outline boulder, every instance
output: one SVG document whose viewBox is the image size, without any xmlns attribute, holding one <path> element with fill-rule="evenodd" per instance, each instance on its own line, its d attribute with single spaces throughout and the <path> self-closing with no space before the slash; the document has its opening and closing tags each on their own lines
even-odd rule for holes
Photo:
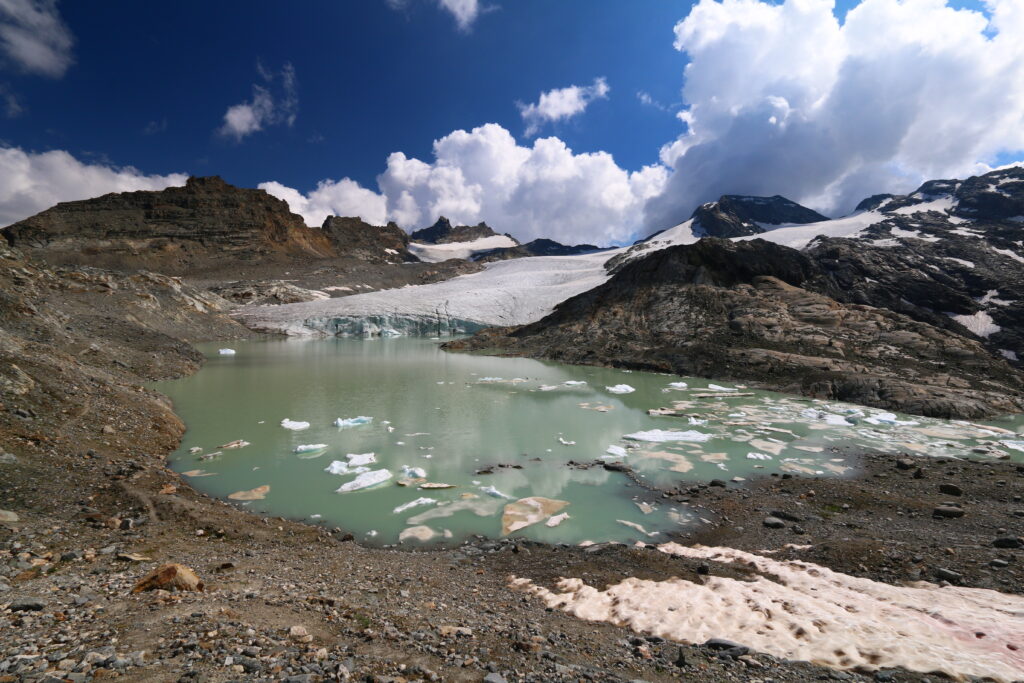
<svg viewBox="0 0 1024 683">
<path fill-rule="evenodd" d="M 137 582 L 132 591 L 134 593 L 157 589 L 171 591 L 203 591 L 206 584 L 189 568 L 180 564 L 168 563 L 154 569 Z"/>
</svg>

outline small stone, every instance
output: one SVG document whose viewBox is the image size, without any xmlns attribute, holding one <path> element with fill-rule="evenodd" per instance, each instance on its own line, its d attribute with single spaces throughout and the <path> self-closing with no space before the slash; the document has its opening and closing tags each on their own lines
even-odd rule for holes
<svg viewBox="0 0 1024 683">
<path fill-rule="evenodd" d="M 962 579 L 962 575 L 960 573 L 944 568 L 935 568 L 933 571 L 934 576 L 938 579 L 952 583 L 957 583 Z"/>
<path fill-rule="evenodd" d="M 785 527 L 786 525 L 784 521 L 775 517 L 769 516 L 763 520 L 763 525 L 768 528 L 776 529 L 780 529 Z"/>
<path fill-rule="evenodd" d="M 910 458 L 901 458 L 896 460 L 896 465 L 897 469 L 904 470 L 909 470 L 914 469 L 915 465 L 915 461 Z"/>
<path fill-rule="evenodd" d="M 0 464 L 5 465 L 13 465 L 18 463 L 18 460 L 16 456 L 10 453 L 4 452 L 0 452 Z"/>
<path fill-rule="evenodd" d="M 180 564 L 169 563 L 160 566 L 145 575 L 135 586 L 131 592 L 136 593 L 144 591 L 158 589 L 172 591 L 200 591 L 204 590 L 204 584 L 190 568 Z"/>
<path fill-rule="evenodd" d="M 1021 548 L 1024 544 L 1019 537 L 1006 536 L 997 538 L 993 541 L 992 545 L 997 548 L 1012 549 L 1016 549 Z"/>
<path fill-rule="evenodd" d="M 997 558 L 995 558 L 989 561 L 989 566 L 998 569 L 1005 568 L 1009 566 L 1009 562 L 1005 560 Z"/>
<path fill-rule="evenodd" d="M 950 483 L 944 483 L 939 485 L 939 491 L 944 494 L 958 497 L 963 495 L 962 489 L 958 486 L 954 484 Z"/>
<path fill-rule="evenodd" d="M 13 599 L 8 608 L 13 612 L 30 611 L 42 611 L 46 605 L 45 601 L 39 598 L 31 597 L 22 597 Z"/>
<path fill-rule="evenodd" d="M 940 518 L 959 518 L 964 516 L 965 512 L 963 508 L 953 505 L 945 504 L 937 507 L 933 510 L 933 517 Z"/>
<path fill-rule="evenodd" d="M 101 431 L 102 431 L 103 434 L 111 435 L 115 433 L 116 431 L 112 425 L 104 425 Z"/>
<path fill-rule="evenodd" d="M 507 683 L 507 680 L 501 675 L 497 673 L 492 672 L 484 676 L 483 683 Z"/>
<path fill-rule="evenodd" d="M 723 488 L 727 487 L 727 483 L 723 480 L 719 479 L 714 479 L 709 482 L 709 486 L 714 487 L 719 487 Z"/>
<path fill-rule="evenodd" d="M 18 522 L 19 518 L 18 514 L 14 512 L 0 509 L 0 523 L 5 523 L 9 524 Z"/>
</svg>

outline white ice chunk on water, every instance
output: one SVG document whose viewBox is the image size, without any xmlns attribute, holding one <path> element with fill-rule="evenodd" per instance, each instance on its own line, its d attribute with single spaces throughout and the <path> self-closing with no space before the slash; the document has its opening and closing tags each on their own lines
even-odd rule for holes
<svg viewBox="0 0 1024 683">
<path fill-rule="evenodd" d="M 219 355 L 235 355 L 236 353 L 237 352 L 233 349 L 227 348 L 221 348 L 223 349 L 219 349 Z"/>
<path fill-rule="evenodd" d="M 544 392 L 553 391 L 558 389 L 558 386 L 554 385 L 542 385 L 537 389 Z"/>
<path fill-rule="evenodd" d="M 563 382 L 564 385 L 569 386 L 580 386 L 585 385 L 588 383 L 585 381 L 568 380 L 568 381 Z"/>
<path fill-rule="evenodd" d="M 886 424 L 906 426 L 914 426 L 920 423 L 916 421 L 900 421 L 895 414 L 886 412 L 877 413 L 869 417 L 863 418 L 866 423 L 877 425 L 882 424 Z"/>
<path fill-rule="evenodd" d="M 298 454 L 311 452 L 325 449 L 329 446 L 326 444 L 305 444 L 297 446 L 293 450 L 293 452 Z"/>
<path fill-rule="evenodd" d="M 480 487 L 480 490 L 486 494 L 493 497 L 498 498 L 512 499 L 513 497 L 503 493 L 496 489 L 493 485 L 488 485 L 490 486 Z"/>
<path fill-rule="evenodd" d="M 1019 451 L 1024 452 L 1024 440 L 1003 440 L 1000 442 L 1007 447 L 1011 449 Z"/>
<path fill-rule="evenodd" d="M 360 474 L 369 471 L 369 468 L 364 466 L 354 467 L 356 468 L 351 467 L 349 462 L 345 461 L 335 460 L 324 470 L 330 474 L 339 475 Z"/>
<path fill-rule="evenodd" d="M 670 389 L 688 389 L 688 382 L 673 382 L 668 385 Z"/>
<path fill-rule="evenodd" d="M 389 470 L 384 469 L 361 472 L 355 479 L 342 485 L 336 492 L 339 493 L 345 493 L 377 486 L 389 480 L 393 475 Z"/>
<path fill-rule="evenodd" d="M 281 421 L 280 425 L 285 428 L 291 430 L 303 430 L 309 428 L 310 424 L 309 422 L 301 421 L 294 421 L 290 419 L 286 418 Z"/>
<path fill-rule="evenodd" d="M 493 377 L 487 376 L 489 377 L 483 377 L 478 380 L 480 382 L 498 382 L 505 381 L 500 377 Z"/>
<path fill-rule="evenodd" d="M 749 452 L 746 457 L 747 459 L 756 460 L 772 460 L 771 456 L 767 454 L 758 452 Z"/>
<path fill-rule="evenodd" d="M 558 438 L 558 442 L 563 445 L 568 446 L 572 446 L 576 445 L 576 442 L 567 440 L 560 436 Z"/>
<path fill-rule="evenodd" d="M 368 424 L 372 422 L 373 418 L 366 416 L 359 416 L 352 418 L 337 418 L 333 423 L 333 425 L 340 428 L 349 427 Z"/>
<path fill-rule="evenodd" d="M 696 426 L 707 425 L 708 420 L 704 419 L 700 419 L 692 417 L 690 417 L 688 421 L 690 425 Z"/>
<path fill-rule="evenodd" d="M 726 387 L 715 384 L 709 384 L 707 389 L 715 391 L 730 392 L 735 392 L 739 390 L 735 388 Z"/>
<path fill-rule="evenodd" d="M 395 507 L 393 511 L 395 514 L 399 514 L 414 507 L 425 505 L 432 505 L 437 503 L 437 500 L 426 497 L 421 497 L 407 503 Z"/>
<path fill-rule="evenodd" d="M 627 457 L 628 455 L 626 449 L 620 446 L 616 445 L 610 445 L 605 452 L 608 454 L 617 457 Z"/>
<path fill-rule="evenodd" d="M 801 411 L 802 416 L 809 419 L 823 421 L 827 424 L 835 426 L 853 426 L 853 424 L 847 421 L 843 416 L 830 413 L 811 408 Z"/>
<path fill-rule="evenodd" d="M 371 464 L 376 462 L 375 454 L 371 452 L 372 453 L 356 454 L 346 454 L 350 466 L 361 466 Z"/>
<path fill-rule="evenodd" d="M 678 441 L 701 442 L 705 442 L 711 439 L 714 435 L 693 430 L 682 431 L 654 429 L 656 430 L 641 431 L 625 435 L 623 438 L 640 441 L 657 442 Z"/>
<path fill-rule="evenodd" d="M 611 393 L 620 394 L 625 394 L 632 393 L 636 390 L 629 385 L 625 384 L 620 384 L 612 386 L 606 386 L 605 389 Z"/>
<path fill-rule="evenodd" d="M 425 470 L 420 467 L 411 467 L 407 465 L 402 465 L 402 473 L 404 477 L 415 478 L 425 478 L 427 475 Z"/>
</svg>

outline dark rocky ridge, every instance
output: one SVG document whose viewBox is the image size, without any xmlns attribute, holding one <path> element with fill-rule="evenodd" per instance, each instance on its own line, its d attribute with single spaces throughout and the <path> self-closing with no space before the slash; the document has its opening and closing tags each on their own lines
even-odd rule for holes
<svg viewBox="0 0 1024 683">
<path fill-rule="evenodd" d="M 760 240 L 737 242 L 708 238 L 691 245 L 670 247 L 626 264 L 605 284 L 561 303 L 553 313 L 538 322 L 518 328 L 493 328 L 468 339 L 448 343 L 445 348 L 487 350 L 579 363 L 611 365 L 757 383 L 766 388 L 932 416 L 973 418 L 1024 411 L 1024 375 L 989 353 L 979 341 L 880 308 L 839 302 L 840 288 L 814 259 L 795 250 Z"/>
<path fill-rule="evenodd" d="M 383 262 L 417 260 L 404 248 L 408 238 L 394 223 L 384 227 L 372 226 L 354 218 L 328 218 L 323 229 L 308 228 L 301 217 L 291 212 L 287 204 L 262 190 L 233 187 L 217 177 L 190 178 L 185 186 L 156 191 L 113 193 L 92 199 L 62 203 L 2 230 L 7 243 L 51 264 L 88 265 L 126 270 L 149 269 L 167 273 L 183 273 L 202 269 L 264 263 L 276 263 L 354 255 L 362 259 Z M 383 251 L 391 247 L 396 254 Z"/>
<path fill-rule="evenodd" d="M 488 262 L 536 256 L 561 256 L 572 255 L 602 251 L 599 247 L 590 244 L 570 245 L 565 245 L 550 239 L 539 238 L 530 242 L 512 247 L 501 248 L 490 250 L 474 255 L 473 260 L 479 262 Z"/>
<path fill-rule="evenodd" d="M 471 241 L 499 235 L 485 223 L 482 222 L 474 226 L 459 225 L 454 227 L 447 217 L 440 216 L 436 222 L 430 226 L 411 233 L 411 241 L 435 244 L 440 244 Z"/>
<path fill-rule="evenodd" d="M 718 201 L 704 204 L 697 208 L 692 215 L 694 235 L 728 238 L 762 233 L 766 230 L 758 223 L 775 225 L 812 223 L 829 220 L 825 216 L 781 196 L 761 197 L 734 195 L 723 195 Z"/>
</svg>

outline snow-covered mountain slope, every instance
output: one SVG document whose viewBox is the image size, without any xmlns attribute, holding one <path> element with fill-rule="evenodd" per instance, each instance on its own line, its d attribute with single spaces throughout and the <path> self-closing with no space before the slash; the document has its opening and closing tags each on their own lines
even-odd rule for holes
<svg viewBox="0 0 1024 683">
<path fill-rule="evenodd" d="M 517 241 L 505 235 L 495 235 L 467 241 L 434 244 L 426 243 L 410 242 L 407 249 L 422 261 L 432 263 L 440 262 L 449 259 L 471 259 L 475 255 L 495 249 L 514 247 L 518 245 Z"/>
<path fill-rule="evenodd" d="M 1007 357 L 1024 356 L 1024 217 L 1024 168 L 1010 168 L 962 181 L 948 180 L 930 181 L 909 196 L 877 195 L 862 202 L 856 213 L 842 218 L 795 225 L 760 225 L 766 232 L 732 238 L 739 241 L 762 240 L 803 251 L 824 266 L 848 302 L 887 308 L 936 326 L 971 333 L 989 342 Z M 251 326 L 294 334 L 435 333 L 461 327 L 523 324 L 539 320 L 563 300 L 601 284 L 624 264 L 669 247 L 694 243 L 701 238 L 701 229 L 692 218 L 631 247 L 590 254 L 527 258 L 488 264 L 484 271 L 435 284 L 369 293 L 325 301 L 243 310 L 242 317 Z M 497 235 L 470 242 L 409 246 L 422 259 L 427 247 L 435 260 L 458 257 Z"/>
</svg>

